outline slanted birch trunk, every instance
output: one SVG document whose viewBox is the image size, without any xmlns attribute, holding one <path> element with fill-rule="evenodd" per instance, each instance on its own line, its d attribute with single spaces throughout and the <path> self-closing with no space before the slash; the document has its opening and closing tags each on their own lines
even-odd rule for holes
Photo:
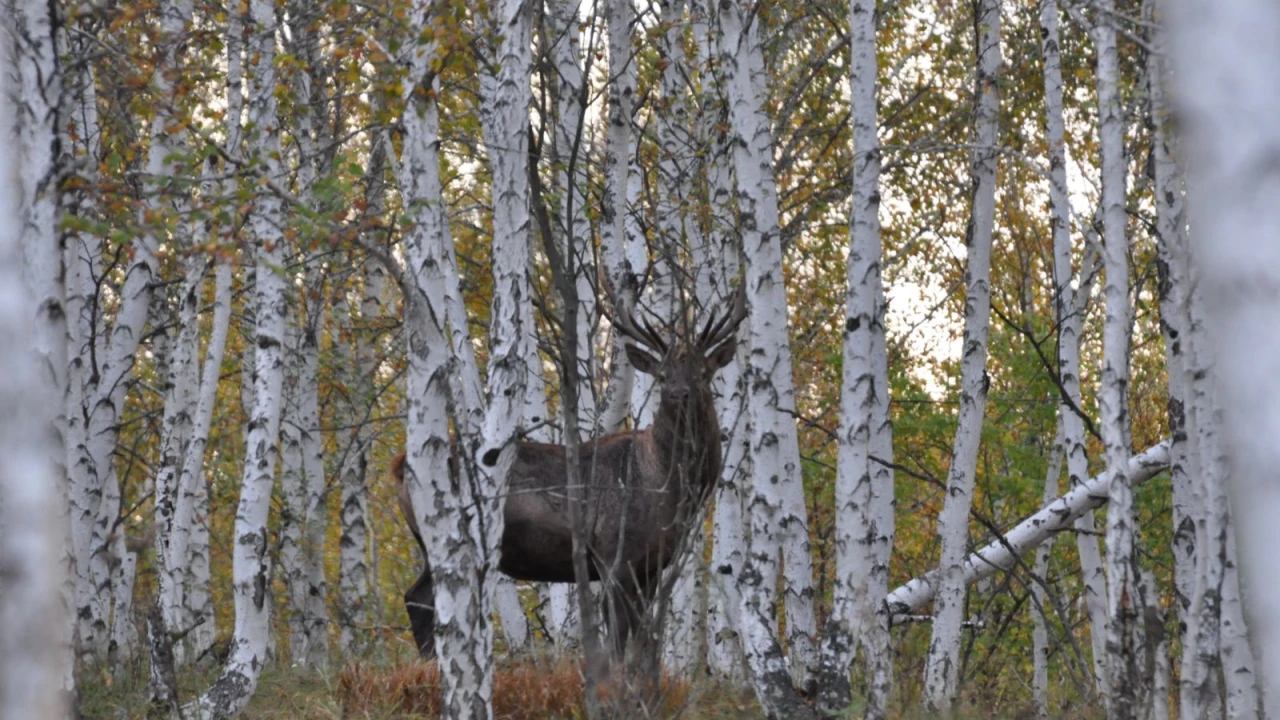
<svg viewBox="0 0 1280 720">
<path fill-rule="evenodd" d="M 744 581 L 754 594 L 773 588 L 779 573 L 786 567 L 783 588 L 787 622 L 790 674 L 797 686 L 806 684 L 815 658 L 816 621 L 813 608 L 813 579 L 794 413 L 795 407 L 782 261 L 777 192 L 773 170 L 773 142 L 765 101 L 764 47 L 757 17 L 739 3 L 722 8 L 720 58 L 727 74 L 730 124 L 736 139 L 734 157 L 746 263 L 743 281 L 750 299 L 750 360 L 743 370 L 748 379 L 753 476 L 748 505 L 750 534 L 748 563 L 752 579 L 758 574 L 760 583 Z M 769 644 L 757 631 L 744 637 L 746 655 L 759 684 L 770 671 Z M 759 614 L 770 600 L 744 595 L 744 613 Z"/>
<path fill-rule="evenodd" d="M 1069 488 L 1075 489 L 1089 477 L 1080 375 L 1080 345 L 1083 316 L 1075 288 L 1072 256 L 1070 195 L 1067 174 L 1058 6 L 1056 0 L 1041 0 L 1040 15 L 1046 106 L 1046 136 L 1049 154 L 1051 221 L 1053 240 L 1054 303 L 1058 330 L 1058 376 L 1065 399 L 1059 407 Z M 1075 537 L 1083 577 L 1085 606 L 1090 622 L 1094 676 L 1098 689 L 1105 695 L 1108 681 L 1105 669 L 1105 629 L 1107 624 L 1106 583 L 1093 513 L 1089 511 L 1077 520 Z"/>
<path fill-rule="evenodd" d="M 870 678 L 867 717 L 881 718 L 886 714 L 892 678 L 888 617 L 880 611 L 888 579 L 888 555 L 880 556 L 877 544 L 893 545 L 892 477 L 882 463 L 892 461 L 892 445 L 876 443 L 886 431 L 889 394 L 884 340 L 879 203 L 880 150 L 878 137 L 876 35 L 875 3 L 856 0 L 851 5 L 851 93 L 853 136 L 853 194 L 847 274 L 846 314 L 836 495 L 836 564 L 831 615 L 824 632 L 819 687 L 821 707 L 835 713 L 850 705 L 852 698 L 849 676 L 858 644 L 862 644 Z"/>
<path fill-rule="evenodd" d="M 234 531 L 232 583 L 235 621 L 230 653 L 217 682 L 185 710 L 199 719 L 237 715 L 251 699 L 267 657 L 270 603 L 270 571 L 267 522 L 277 462 L 283 379 L 287 289 L 281 269 L 283 264 L 282 200 L 268 191 L 259 191 L 252 202 L 250 221 L 256 253 L 253 307 L 255 320 L 253 397 L 246 437 L 246 454 Z M 248 48 L 250 62 L 249 123 L 255 134 L 248 143 L 254 168 L 269 177 L 277 177 L 281 169 L 281 152 L 276 95 L 275 48 L 276 19 L 271 0 L 252 0 L 249 7 L 251 21 Z"/>
<path fill-rule="evenodd" d="M 65 554 L 65 459 L 62 434 L 66 423 L 61 404 L 67 390 L 67 331 L 61 249 L 56 231 L 58 162 L 55 139 L 60 131 L 59 105 L 62 82 L 54 33 L 56 25 L 53 6 L 32 1 L 3 4 L 13 24 L 0 40 L 0 131 L 7 140 L 0 144 L 0 236 L 0 404 L 6 410 L 0 422 L 0 596 L 0 653 L 9 660 L 0 667 L 0 716 L 52 720 L 65 717 L 68 709 L 63 691 L 71 690 L 72 649 L 64 629 L 71 626 L 64 590 Z"/>
<path fill-rule="evenodd" d="M 927 704 L 936 711 L 949 712 L 958 690 L 961 635 L 967 596 L 962 566 L 969 537 L 968 522 L 973 496 L 989 381 L 986 370 L 990 306 L 989 268 L 995 215 L 994 211 L 999 112 L 998 80 L 1001 60 L 1000 47 L 1001 28 L 1000 3 L 996 0 L 983 0 L 977 6 L 976 147 L 972 175 L 974 187 L 970 221 L 966 241 L 967 248 L 964 338 L 961 359 L 961 383 L 958 421 L 943 510 L 938 518 L 938 533 L 941 544 L 941 583 L 934 602 L 933 633 L 926 666 L 924 691 Z"/>
<path fill-rule="evenodd" d="M 962 564 L 962 579 L 965 584 L 972 584 L 1016 565 L 1020 557 L 1054 535 L 1066 530 L 1080 517 L 1106 503 L 1111 481 L 1110 473 L 1105 472 L 1082 483 L 1018 524 L 999 539 L 965 558 Z M 896 588 L 884 599 L 895 616 L 917 612 L 933 600 L 945 569 L 939 567 Z M 1126 473 L 1133 485 L 1141 484 L 1169 467 L 1169 443 L 1167 439 L 1130 458 Z"/>
</svg>

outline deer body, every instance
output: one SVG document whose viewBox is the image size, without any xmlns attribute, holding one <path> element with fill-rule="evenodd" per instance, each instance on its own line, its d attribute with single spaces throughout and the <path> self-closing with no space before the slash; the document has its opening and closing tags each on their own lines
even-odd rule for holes
<svg viewBox="0 0 1280 720">
<path fill-rule="evenodd" d="M 630 344 L 627 352 L 636 369 L 654 376 L 662 389 L 652 428 L 619 432 L 582 442 L 578 448 L 587 544 L 590 554 L 590 581 L 607 580 L 619 611 L 611 628 L 616 652 L 621 652 L 630 629 L 652 594 L 662 571 L 671 563 L 721 474 L 721 435 L 711 390 L 711 376 L 733 358 L 733 331 L 746 312 L 740 295 L 735 313 L 713 327 L 714 315 L 697 342 L 671 353 L 652 329 L 638 330 L 633 323 L 619 323 L 622 332 L 663 353 L 662 361 Z M 509 475 L 499 569 L 514 579 L 544 582 L 574 582 L 566 448 L 558 444 L 519 442 Z M 424 656 L 433 653 L 434 614 L 429 564 L 405 598 L 418 648 Z M 401 509 L 421 547 L 423 543 L 404 483 L 404 453 L 392 461 Z"/>
</svg>

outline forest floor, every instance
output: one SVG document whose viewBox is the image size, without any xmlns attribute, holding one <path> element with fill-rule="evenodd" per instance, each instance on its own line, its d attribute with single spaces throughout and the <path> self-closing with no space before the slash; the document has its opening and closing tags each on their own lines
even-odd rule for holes
<svg viewBox="0 0 1280 720">
<path fill-rule="evenodd" d="M 326 673 L 305 671 L 277 665 L 264 671 L 256 694 L 242 717 L 248 720 L 434 720 L 438 717 L 439 677 L 435 664 L 413 660 L 388 663 L 356 662 Z M 585 717 L 581 676 L 577 662 L 552 656 L 531 656 L 516 662 L 501 663 L 495 675 L 495 716 L 497 720 L 575 720 Z M 666 678 L 662 684 L 661 709 L 651 717 L 690 720 L 732 720 L 764 717 L 750 689 L 710 681 Z M 104 675 L 81 683 L 80 715 L 87 720 L 141 720 L 149 716 L 147 668 L 139 667 L 114 679 Z M 964 698 L 952 720 L 1035 717 L 1031 709 L 996 711 L 972 698 Z M 181 701 L 189 701 L 216 679 L 216 669 L 182 673 L 179 679 Z M 891 713 L 896 720 L 930 720 L 913 702 Z M 1102 715 L 1090 710 L 1061 716 L 1070 720 L 1091 720 Z M 857 703 L 843 717 L 862 717 Z M 644 717 L 633 712 L 625 717 Z"/>
</svg>

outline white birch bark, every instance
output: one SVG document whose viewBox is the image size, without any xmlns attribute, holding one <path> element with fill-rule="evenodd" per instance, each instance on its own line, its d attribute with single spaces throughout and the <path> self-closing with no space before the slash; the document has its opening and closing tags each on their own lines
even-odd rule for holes
<svg viewBox="0 0 1280 720">
<path fill-rule="evenodd" d="M 1046 605 L 1049 600 L 1045 585 L 1048 581 L 1048 566 L 1053 539 L 1049 538 L 1037 548 L 1033 574 L 1032 594 L 1034 599 L 1033 616 L 1033 678 L 1032 689 L 1037 718 L 1045 720 L 1050 717 L 1048 690 L 1049 685 L 1048 666 L 1050 649 L 1047 625 L 1049 619 Z M 1063 462 L 1063 429 L 1059 421 L 1054 442 L 1050 448 L 1042 501 L 1042 506 L 1048 506 L 1058 495 Z"/>
<path fill-rule="evenodd" d="M 1190 310 L 1192 299 L 1192 281 L 1179 167 L 1175 162 L 1174 139 L 1168 127 L 1169 104 L 1165 97 L 1168 59 L 1156 52 L 1149 61 L 1148 76 L 1154 132 L 1153 145 L 1157 224 L 1157 247 L 1163 271 L 1161 286 L 1161 320 L 1165 339 L 1169 381 L 1169 424 L 1173 441 L 1171 477 L 1173 497 L 1175 584 L 1180 616 L 1187 631 L 1183 636 L 1181 705 L 1183 715 L 1205 717 L 1219 715 L 1221 699 L 1209 674 L 1217 649 L 1201 647 L 1202 638 L 1197 629 L 1203 601 L 1196 593 L 1200 571 L 1206 567 L 1197 557 L 1213 547 L 1204 536 L 1204 517 L 1208 511 L 1203 484 L 1206 472 L 1200 436 L 1190 437 L 1200 423 L 1191 374 L 1195 363 L 1193 325 Z M 1161 53 L 1167 50 L 1163 25 L 1156 24 L 1153 31 L 1153 41 Z"/>
<path fill-rule="evenodd" d="M 154 480 L 156 522 L 155 545 L 158 601 L 165 627 L 176 633 L 188 627 L 190 615 L 185 603 L 185 542 L 176 539 L 180 535 L 189 538 L 193 519 L 188 505 L 179 513 L 182 502 L 181 471 L 194 430 L 196 395 L 199 391 L 198 358 L 200 292 L 204 277 L 204 258 L 192 255 L 186 258 L 184 278 L 179 290 L 176 337 L 170 346 L 169 375 L 164 407 L 160 465 Z M 186 659 L 182 644 L 172 648 L 175 664 L 182 665 Z M 174 553 L 176 544 L 183 550 L 181 554 Z"/>
<path fill-rule="evenodd" d="M 605 7 L 605 19 L 607 24 L 609 65 L 607 129 L 603 168 L 604 190 L 601 204 L 600 241 L 601 252 L 611 284 L 624 307 L 633 307 L 640 268 L 632 266 L 629 248 L 644 242 L 632 213 L 631 194 L 632 180 L 637 174 L 632 166 L 635 154 L 632 118 L 636 93 L 636 71 L 631 36 L 635 13 L 631 0 L 608 0 Z M 636 376 L 622 348 L 622 338 L 615 337 L 611 361 L 611 374 L 598 423 L 601 433 L 613 432 L 621 428 L 629 412 Z"/>
<path fill-rule="evenodd" d="M 289 582 L 292 626 L 291 653 L 294 664 L 323 669 L 328 661 L 328 639 L 327 586 L 324 575 L 324 550 L 327 513 L 324 466 L 318 404 L 319 338 L 325 325 L 324 275 L 315 253 L 303 247 L 300 258 L 303 264 L 300 300 L 298 304 L 298 341 L 286 343 L 294 354 L 293 421 L 282 423 L 282 446 L 292 437 L 297 443 L 297 493 L 284 492 L 289 517 L 296 522 L 297 567 L 283 567 Z M 288 13 L 291 26 L 289 50 L 307 64 L 305 71 L 294 74 L 296 100 L 294 142 L 298 194 L 310 196 L 317 172 L 325 167 L 327 153 L 319 149 L 327 144 L 323 69 L 318 59 L 318 39 L 304 8 L 290 7 Z"/>
<path fill-rule="evenodd" d="M 986 373 L 990 304 L 989 272 L 993 230 L 999 111 L 997 85 L 999 77 L 1001 24 L 999 1 L 983 0 L 977 7 L 978 46 L 976 130 L 976 150 L 972 173 L 974 189 L 967 245 L 964 341 L 961 359 L 961 387 L 957 429 L 943 509 L 938 520 L 938 534 L 941 545 L 941 583 L 934 602 L 933 631 L 925 672 L 925 696 L 927 704 L 936 711 L 949 712 L 958 689 L 961 634 L 966 595 L 962 566 L 969 538 L 968 523 L 972 503 L 989 380 Z"/>
<path fill-rule="evenodd" d="M 1221 621 L 1220 638 L 1222 670 L 1226 692 L 1226 717 L 1236 720 L 1258 718 L 1261 708 L 1256 675 L 1257 660 L 1253 650 L 1245 617 L 1244 604 L 1240 588 L 1236 534 L 1231 514 L 1228 514 L 1225 544 L 1225 556 L 1223 582 L 1221 593 Z"/>
<path fill-rule="evenodd" d="M 256 260 L 254 293 L 255 335 L 253 406 L 246 437 L 246 455 L 235 524 L 232 579 L 235 621 L 230 653 L 218 681 L 186 710 L 200 719 L 238 714 L 251 699 L 267 656 L 270 602 L 268 587 L 270 580 L 267 522 L 277 462 L 283 379 L 287 289 L 283 275 L 282 199 L 262 190 L 254 197 L 250 221 L 256 247 Z M 249 6 L 251 21 L 248 49 L 250 59 L 249 124 L 257 135 L 250 142 L 254 163 L 268 177 L 278 177 L 281 170 L 281 150 L 276 97 L 275 48 L 276 18 L 271 0 L 252 0 Z"/>
<path fill-rule="evenodd" d="M 1103 505 L 1107 500 L 1110 487 L 1110 474 L 1105 472 L 1080 484 L 1007 532 L 999 539 L 965 558 L 962 565 L 964 583 L 972 584 L 1014 566 L 1018 558 L 1036 547 L 1048 538 L 1069 528 L 1083 514 Z M 909 614 L 917 611 L 933 600 L 943 569 L 937 568 L 898 587 L 888 594 L 886 602 L 895 615 Z M 1169 467 L 1169 443 L 1167 439 L 1130 458 L 1126 474 L 1133 485 L 1141 484 Z"/>
<path fill-rule="evenodd" d="M 369 526 L 367 483 L 371 448 L 370 433 L 361 426 L 377 409 L 375 380 L 378 371 L 374 329 L 383 316 L 383 300 L 386 289 L 386 271 L 377 261 L 367 258 L 363 267 L 358 323 L 347 313 L 352 331 L 350 347 L 344 345 L 352 395 L 347 407 L 347 421 L 354 426 L 348 436 L 348 448 L 344 464 L 340 470 L 338 615 L 340 632 L 338 642 L 342 656 L 363 652 L 370 637 L 365 629 L 371 624 L 376 603 L 371 591 L 369 556 L 371 537 Z M 390 143 L 385 132 L 377 132 L 372 135 L 366 196 L 370 217 L 379 218 L 385 213 L 386 193 L 386 166 Z"/>
<path fill-rule="evenodd" d="M 105 658 L 108 646 L 112 646 L 110 661 L 118 667 L 134 650 L 135 633 L 130 616 L 132 584 L 136 558 L 125 546 L 120 503 L 120 492 L 113 459 L 126 392 L 131 384 L 132 362 L 148 319 L 154 279 L 158 273 L 155 255 L 158 241 L 152 231 L 140 233 L 133 245 L 134 253 L 122 288 L 116 318 L 109 331 L 85 340 L 97 344 L 96 356 L 102 363 L 85 391 L 89 419 L 84 450 L 75 452 L 77 464 L 83 463 L 83 479 L 87 484 L 94 517 L 86 558 L 91 583 L 90 602 L 79 614 L 82 650 L 92 658 Z M 192 7 L 190 2 L 165 3 L 160 7 L 161 29 L 160 56 L 151 77 L 152 86 L 161 97 L 172 97 L 172 82 L 168 71 L 177 63 L 178 36 L 190 21 Z M 148 178 L 158 183 L 172 170 L 168 156 L 183 140 L 165 131 L 175 118 L 171 104 L 161 103 L 152 122 L 151 143 L 145 165 Z M 166 204 L 155 191 L 147 197 L 148 208 L 162 212 Z"/>
<path fill-rule="evenodd" d="M 537 384 L 525 388 L 529 379 L 536 381 L 540 375 L 530 372 L 520 350 L 524 343 L 533 344 L 533 322 L 520 311 L 530 312 L 527 240 L 530 236 L 527 135 L 532 94 L 530 79 L 532 65 L 530 9 L 517 0 L 508 0 L 490 10 L 498 40 L 490 49 L 501 68 L 496 75 L 481 75 L 481 120 L 493 182 L 493 255 L 494 292 L 490 326 L 487 401 L 475 465 L 484 495 L 476 498 L 482 523 L 475 533 L 476 550 L 482 554 L 472 584 L 480 591 L 474 608 L 483 617 L 488 616 L 494 593 L 499 544 L 503 531 L 503 503 L 507 485 L 507 473 L 515 457 L 515 441 L 526 404 L 545 404 L 545 395 Z M 481 633 L 472 646 L 476 650 L 473 700 L 465 701 L 462 691 L 452 707 L 461 711 L 465 702 L 473 715 L 492 714 L 492 636 Z M 475 635 L 474 630 L 464 625 L 457 628 L 461 636 Z M 441 585 L 437 580 L 437 609 L 440 613 Z"/>
<path fill-rule="evenodd" d="M 748 509 L 750 532 L 748 567 L 764 583 L 744 582 L 756 594 L 773 587 L 779 570 L 778 557 L 785 563 L 784 593 L 787 617 L 790 673 L 797 685 L 805 685 L 814 661 L 816 628 L 813 607 L 813 580 L 794 414 L 794 393 L 787 326 L 786 293 L 783 280 L 777 192 L 773 172 L 773 141 L 766 111 L 762 34 L 745 6 L 735 3 L 721 10 L 721 59 L 727 71 L 731 127 L 737 138 L 735 159 L 746 262 L 744 281 L 750 301 L 750 363 L 743 369 L 748 378 L 753 476 Z M 768 645 L 758 631 L 744 635 L 747 657 L 758 682 L 769 669 Z M 744 616 L 750 604 L 757 615 L 769 601 L 744 595 Z"/>
<path fill-rule="evenodd" d="M 1226 535 L 1230 533 L 1227 490 L 1228 461 L 1223 454 L 1227 449 L 1219 432 L 1222 421 L 1220 392 L 1217 382 L 1217 349 L 1210 329 L 1200 269 L 1185 262 L 1171 266 L 1185 273 L 1180 280 L 1186 289 L 1185 298 L 1187 328 L 1184 336 L 1189 454 L 1193 485 L 1192 494 L 1196 532 L 1195 579 L 1188 609 L 1180 679 L 1180 699 L 1183 712 L 1208 717 L 1221 715 L 1219 672 L 1221 668 L 1221 615 L 1225 574 L 1228 561 Z"/>
<path fill-rule="evenodd" d="M 1280 29 L 1280 8 L 1265 2 L 1208 3 L 1201 0 L 1170 2 L 1174 66 L 1188 158 L 1191 224 L 1198 231 L 1193 256 L 1204 294 L 1207 339 L 1218 352 L 1225 426 L 1224 446 L 1230 454 L 1230 480 L 1251 624 L 1261 650 L 1264 704 L 1273 703 L 1280 692 L 1280 663 L 1272 650 L 1280 645 L 1280 589 L 1276 582 L 1275 542 L 1280 539 L 1275 513 L 1280 506 L 1280 483 L 1276 483 L 1277 449 L 1274 438 L 1278 429 L 1276 364 L 1280 294 L 1280 257 L 1272 240 L 1280 229 L 1280 215 L 1273 200 L 1278 186 L 1275 177 L 1260 160 L 1280 149 L 1280 130 L 1274 121 L 1280 111 L 1280 84 L 1268 68 L 1280 61 L 1280 48 L 1271 40 Z M 1211 557 L 1210 566 L 1219 564 L 1211 548 L 1198 544 L 1196 558 Z M 1218 419 L 1195 416 L 1196 424 L 1213 429 Z M 1190 624 L 1196 624 L 1194 599 Z M 1217 515 L 1211 501 L 1208 516 Z"/>
<path fill-rule="evenodd" d="M 752 471 L 749 449 L 749 415 L 746 411 L 747 393 L 743 370 L 748 362 L 750 346 L 740 341 L 733 361 L 714 377 L 717 412 L 726 441 L 723 451 L 724 465 L 714 500 L 712 552 L 708 575 L 707 641 L 709 666 L 714 673 L 733 683 L 744 683 L 748 676 L 739 622 L 742 600 L 738 579 L 747 555 L 743 508 Z M 706 141 L 713 144 L 712 159 L 706 170 L 711 223 L 704 231 L 705 242 L 718 270 L 713 283 L 723 295 L 729 293 L 730 284 L 742 284 L 740 250 L 732 225 L 734 194 L 733 159 L 730 134 L 721 122 L 727 98 L 720 89 L 703 105 Z M 720 42 L 719 3 L 713 0 L 693 5 L 697 17 L 706 16 L 706 28 L 694 27 L 707 70 L 703 82 L 705 93 L 710 87 L 723 88 L 723 74 L 717 65 Z"/>
<path fill-rule="evenodd" d="M 80 612 L 89 610 L 92 600 L 87 561 L 93 514 L 88 477 L 87 449 L 86 388 L 90 370 L 88 344 L 91 340 L 91 296 L 96 287 L 90 281 L 94 260 L 99 257 L 100 240 L 89 233 L 70 232 L 66 247 L 66 298 L 68 319 L 68 378 L 67 383 L 65 452 L 67 467 L 69 581 L 71 592 L 71 634 L 76 635 L 82 625 Z M 67 114 L 65 147 L 75 157 L 98 157 L 99 143 L 95 80 L 90 63 L 75 63 L 64 76 L 69 86 L 64 96 L 70 108 Z M 95 214 L 94 202 L 85 194 L 70 209 L 77 217 L 88 218 Z M 79 175 L 90 188 L 97 187 L 97 167 L 83 167 Z M 69 38 L 70 52 L 75 57 L 85 56 L 85 42 L 73 34 Z"/>
<path fill-rule="evenodd" d="M 584 428 L 595 431 L 598 413 L 595 386 L 595 345 L 592 337 L 597 321 L 595 290 L 591 281 L 595 267 L 592 250 L 593 233 L 587 216 L 588 198 L 588 139 L 586 135 L 588 94 L 584 90 L 583 63 L 579 27 L 580 0 L 553 0 L 547 8 L 553 45 L 551 49 L 558 85 L 557 121 L 555 128 L 555 149 L 556 187 L 560 196 L 559 214 L 562 251 L 573 253 L 579 307 L 576 328 L 579 377 L 583 379 L 578 396 L 579 417 Z"/>
<path fill-rule="evenodd" d="M 882 433 L 878 421 L 887 420 L 887 367 L 875 356 L 876 334 L 883 333 L 881 298 L 879 197 L 880 152 L 878 136 L 875 2 L 854 1 L 850 7 L 851 93 L 853 135 L 853 194 L 847 267 L 846 314 L 837 478 L 835 543 L 836 561 L 831 615 L 824 632 L 819 701 L 826 710 L 836 713 L 852 702 L 849 676 L 858 643 L 875 636 L 876 641 L 865 645 L 870 677 L 874 678 L 868 698 L 867 717 L 885 716 L 887 685 L 881 685 L 890 669 L 887 623 L 883 633 L 876 632 L 878 608 L 887 588 L 887 556 L 877 583 L 875 542 L 885 531 L 892 538 L 892 506 L 872 506 L 872 494 L 885 492 L 883 486 L 872 490 L 882 466 L 872 460 L 876 435 Z"/>
<path fill-rule="evenodd" d="M 1068 486 L 1073 489 L 1088 479 L 1088 459 L 1086 453 L 1080 373 L 1080 337 L 1083 313 L 1074 311 L 1079 306 L 1073 282 L 1069 189 L 1067 175 L 1058 7 L 1055 0 L 1041 0 L 1040 13 L 1046 104 L 1046 136 L 1049 152 L 1051 217 L 1054 253 L 1054 292 L 1056 316 L 1059 329 L 1058 348 L 1058 373 L 1063 392 L 1069 400 L 1060 404 L 1059 413 L 1067 464 Z M 1084 600 L 1090 623 L 1094 677 L 1100 692 L 1105 695 L 1108 684 L 1105 670 L 1106 582 L 1092 511 L 1078 519 L 1075 534 L 1084 587 Z"/>
<path fill-rule="evenodd" d="M 54 8 L 40 2 L 5 3 L 14 23 L 0 39 L 0 131 L 7 140 L 0 144 L 0 226 L 0 368 L 0 405 L 7 409 L 0 423 L 0 578 L 0 652 L 14 660 L 0 666 L 0 717 L 63 718 L 68 710 L 64 694 L 71 669 L 71 649 L 62 628 L 70 626 L 63 586 L 65 529 L 63 512 L 59 510 L 65 474 L 60 403 L 67 389 L 67 332 L 63 297 L 62 256 L 55 230 L 58 114 L 62 78 L 56 55 Z"/>
<path fill-rule="evenodd" d="M 1106 556 L 1108 591 L 1107 662 L 1110 680 L 1107 697 L 1109 718 L 1134 718 L 1140 683 L 1137 662 L 1140 649 L 1133 646 L 1134 631 L 1141 609 L 1137 606 L 1138 589 L 1132 488 L 1125 473 L 1129 459 L 1127 398 L 1129 342 L 1128 251 L 1125 206 L 1127 171 L 1124 150 L 1124 124 L 1118 95 L 1119 65 L 1115 28 L 1110 14 L 1114 12 L 1113 0 L 1101 0 L 1098 9 L 1099 17 L 1092 29 L 1097 58 L 1097 87 L 1101 164 L 1101 211 L 1104 237 L 1105 307 L 1102 378 L 1099 399 L 1101 419 L 1100 426 L 1106 452 L 1108 472 L 1112 474 L 1111 497 L 1107 513 Z"/>
<path fill-rule="evenodd" d="M 317 469 L 319 440 L 316 401 L 318 350 L 308 319 L 296 317 L 292 320 L 303 327 L 287 329 L 285 344 L 289 367 L 285 371 L 284 403 L 280 430 L 282 515 L 280 525 L 280 564 L 285 577 L 290 618 L 290 652 L 294 666 L 313 667 L 323 664 L 327 656 L 324 612 L 318 618 L 313 616 L 313 591 L 323 592 L 323 574 L 316 578 L 316 566 L 322 562 L 323 534 L 319 538 L 320 546 L 316 548 L 316 525 L 323 533 L 323 526 L 316 512 L 323 513 L 323 504 L 315 505 L 316 485 L 323 492 L 323 473 Z"/>
<path fill-rule="evenodd" d="M 321 670 L 327 669 L 329 644 L 327 599 L 328 593 L 324 562 L 327 525 L 327 493 L 318 401 L 319 373 L 319 335 L 323 327 L 323 308 L 321 302 L 312 302 L 302 344 L 304 391 L 301 398 L 299 419 L 302 427 L 304 523 L 303 528 L 303 585 L 305 596 L 306 666 Z M 316 298 L 324 294 L 316 287 Z"/>
<path fill-rule="evenodd" d="M 231 265 L 222 262 L 215 269 L 214 312 L 212 326 L 199 383 L 199 390 L 190 442 L 187 447 L 179 477 L 179 500 L 175 515 L 188 518 L 187 533 L 175 532 L 171 542 L 169 563 L 183 567 L 185 594 L 181 601 L 187 622 L 195 626 L 185 640 L 183 660 L 193 660 L 211 646 L 216 635 L 215 620 L 209 586 L 211 575 L 208 525 L 209 501 L 204 469 L 204 463 L 231 316 L 232 290 Z M 184 630 L 185 626 L 171 630 Z"/>
<path fill-rule="evenodd" d="M 1153 643 L 1149 635 L 1147 650 L 1151 655 L 1151 677 L 1150 694 L 1146 716 L 1152 720 L 1169 720 L 1169 696 L 1171 677 L 1171 669 L 1167 636 L 1164 631 L 1165 619 L 1165 612 L 1160 603 L 1158 591 L 1153 574 L 1149 569 L 1142 569 L 1142 595 L 1146 604 L 1145 610 L 1149 620 L 1154 620 L 1158 627 L 1152 628 L 1158 632 L 1158 636 Z"/>
<path fill-rule="evenodd" d="M 191 502 L 192 526 L 185 553 L 174 547 L 174 558 L 183 558 L 187 573 L 187 604 L 194 622 L 199 622 L 187 637 L 187 656 L 192 659 L 201 657 L 212 647 L 218 633 L 211 592 L 210 501 L 204 463 L 228 334 L 230 329 L 232 294 L 232 265 L 226 261 L 215 268 L 215 304 L 212 329 L 201 375 L 200 397 L 197 406 L 195 428 L 182 471 L 183 502 Z M 243 136 L 241 118 L 244 111 L 243 79 L 244 67 L 244 18 L 240 11 L 229 13 L 226 35 L 227 56 L 226 115 L 227 149 L 234 156 L 240 156 Z M 227 178 L 220 188 L 224 198 L 235 196 L 236 182 Z M 227 242 L 235 243 L 233 226 L 224 230 Z M 254 373 L 250 370 L 241 381 L 252 380 Z M 184 539 L 179 535 L 174 542 L 181 543 Z M 245 353 L 252 359 L 252 349 Z M 180 506 L 179 515 L 186 511 Z"/>
<path fill-rule="evenodd" d="M 493 178 L 495 295 L 491 326 L 489 405 L 483 414 L 482 433 L 463 435 L 465 451 L 461 489 L 450 487 L 446 463 L 449 447 L 445 412 L 447 366 L 452 355 L 444 330 L 446 282 L 430 282 L 451 250 L 439 179 L 437 109 L 431 95 L 410 97 L 404 118 L 406 137 L 400 169 L 401 190 L 419 215 L 406 246 L 412 280 L 406 305 L 410 318 L 410 358 L 409 487 L 432 565 L 437 616 L 436 649 L 444 670 L 444 712 L 454 718 L 492 716 L 493 641 L 491 617 L 497 544 L 502 532 L 501 504 L 524 399 L 524 362 L 520 304 L 527 302 L 528 192 L 525 155 L 529 97 L 530 21 L 520 3 L 506 3 L 492 10 L 497 16 L 488 36 L 497 42 L 498 76 L 482 76 L 482 117 Z M 415 81 L 424 75 L 434 49 L 419 45 L 410 49 L 410 72 Z M 412 27 L 426 29 L 426 8 L 418 4 L 412 11 Z M 476 408 L 462 408 L 464 431 L 473 428 Z M 461 509 L 475 506 L 469 518 Z M 470 385 L 465 368 L 462 386 Z"/>
<path fill-rule="evenodd" d="M 1160 289 L 1160 317 L 1165 346 L 1169 398 L 1168 419 L 1172 444 L 1171 474 L 1173 529 L 1172 551 L 1174 560 L 1175 604 L 1184 621 L 1194 588 L 1195 542 L 1194 498 L 1186 423 L 1186 409 L 1190 399 L 1187 385 L 1185 340 L 1190 324 L 1186 303 L 1187 255 L 1181 172 L 1174 160 L 1177 153 L 1169 123 L 1171 109 L 1167 100 L 1165 84 L 1168 80 L 1167 40 L 1163 23 L 1156 23 L 1151 32 L 1154 51 L 1147 60 L 1147 83 L 1151 104 L 1152 142 L 1152 165 L 1156 206 L 1156 245 L 1161 266 Z M 1156 1 L 1148 0 L 1144 5 L 1144 17 L 1154 20 Z"/>
</svg>

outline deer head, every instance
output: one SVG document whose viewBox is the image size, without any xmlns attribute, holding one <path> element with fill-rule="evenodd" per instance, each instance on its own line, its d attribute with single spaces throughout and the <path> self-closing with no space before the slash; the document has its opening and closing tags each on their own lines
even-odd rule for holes
<svg viewBox="0 0 1280 720">
<path fill-rule="evenodd" d="M 691 400 L 696 390 L 710 391 L 710 383 L 715 373 L 732 361 L 736 347 L 736 330 L 747 315 L 745 294 L 740 286 L 733 296 L 730 312 L 718 319 L 714 310 L 697 337 L 690 342 L 679 342 L 669 345 L 647 319 L 638 323 L 632 313 L 620 307 L 612 319 L 620 333 L 629 340 L 625 347 L 628 358 L 637 370 L 654 377 L 662 386 L 662 400 L 679 403 Z"/>
<path fill-rule="evenodd" d="M 628 358 L 636 370 L 654 377 L 660 389 L 660 401 L 654 421 L 653 432 L 655 439 L 667 454 L 669 467 L 686 464 L 686 459 L 696 459 L 705 464 L 701 471 L 693 470 L 693 475 L 718 474 L 720 461 L 720 430 L 714 407 L 711 383 L 715 373 L 732 361 L 737 346 L 736 331 L 747 315 L 745 293 L 740 286 L 732 300 L 729 312 L 720 317 L 713 312 L 697 336 L 686 340 L 678 339 L 669 344 L 647 319 L 638 321 L 632 313 L 615 306 L 614 325 L 627 341 L 625 347 Z M 701 484 L 714 482 L 714 478 L 702 477 Z"/>
</svg>

